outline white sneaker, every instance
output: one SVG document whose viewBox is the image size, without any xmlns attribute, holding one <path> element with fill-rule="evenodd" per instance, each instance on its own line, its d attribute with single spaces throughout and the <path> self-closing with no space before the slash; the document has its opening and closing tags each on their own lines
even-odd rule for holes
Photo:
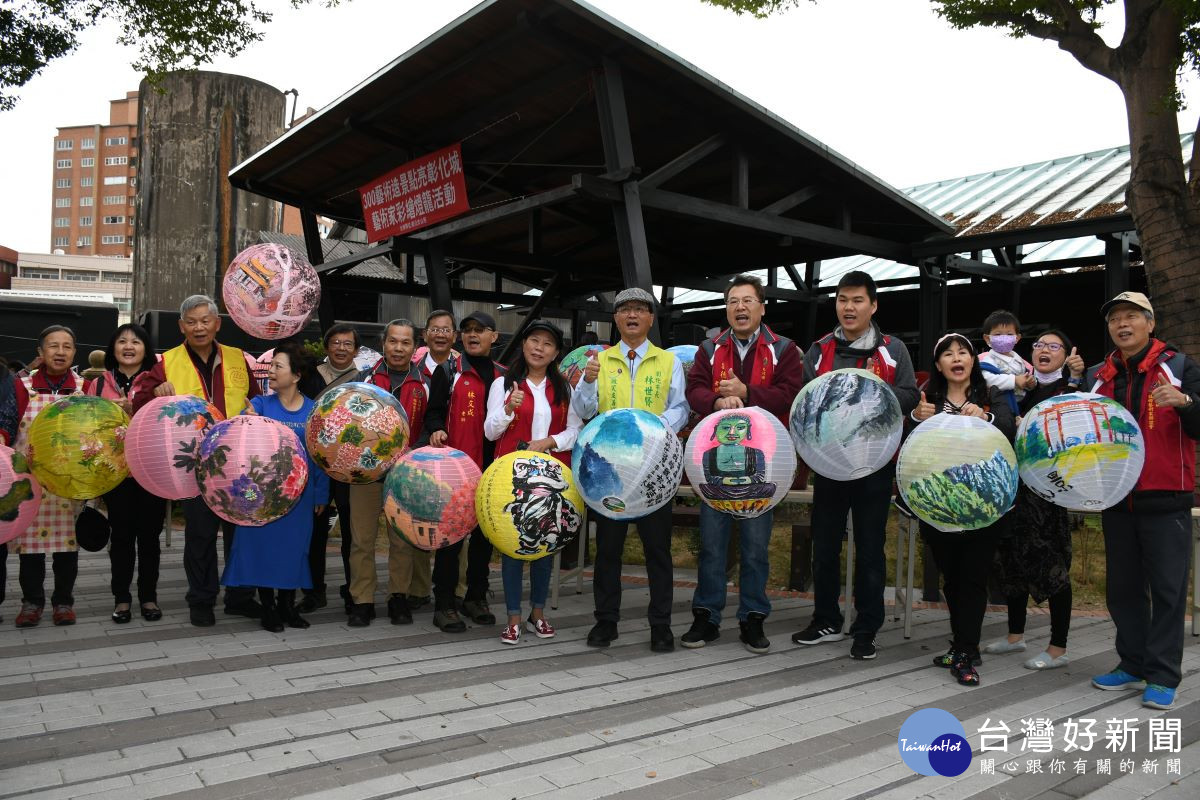
<svg viewBox="0 0 1200 800">
<path fill-rule="evenodd" d="M 1018 652 L 1022 652 L 1027 649 L 1027 645 L 1024 639 L 1014 642 L 1010 642 L 1005 638 L 993 642 L 987 645 L 984 649 L 984 653 L 995 654 L 1004 654 Z"/>
</svg>

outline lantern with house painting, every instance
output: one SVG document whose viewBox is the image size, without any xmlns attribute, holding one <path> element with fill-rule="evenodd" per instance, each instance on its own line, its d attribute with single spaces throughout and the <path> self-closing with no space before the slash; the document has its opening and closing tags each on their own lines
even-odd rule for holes
<svg viewBox="0 0 1200 800">
<path fill-rule="evenodd" d="M 475 495 L 482 473 L 471 458 L 461 451 L 447 447 L 423 447 L 408 452 L 399 458 L 388 473 L 384 484 L 383 509 L 389 528 L 414 546 L 426 550 L 434 550 L 460 542 L 476 526 Z"/>
<path fill-rule="evenodd" d="M 741 518 L 756 517 L 768 511 L 784 498 L 792 483 L 797 461 L 788 432 L 776 417 L 758 407 L 718 411 L 702 419 L 692 431 L 684 452 L 685 470 L 690 483 L 705 503 L 716 510 Z"/>
<path fill-rule="evenodd" d="M 562 358 L 559 364 L 559 370 L 574 389 L 581 379 L 588 360 L 610 346 L 605 344 L 588 344 L 574 348 Z"/>
<path fill-rule="evenodd" d="M 336 480 L 346 483 L 370 483 L 381 479 L 401 455 L 408 444 L 410 429 L 407 413 L 393 395 L 378 386 L 363 382 L 348 382 L 329 388 L 319 396 L 306 424 L 305 436 L 309 453 L 314 462 Z"/>
<path fill-rule="evenodd" d="M 588 423 L 579 434 L 572 455 L 572 469 L 584 502 L 599 513 L 614 519 L 635 519 L 651 513 L 672 500 L 679 485 L 683 469 L 683 446 L 677 436 L 655 414 L 639 409 L 621 408 L 600 414 Z"/>
<path fill-rule="evenodd" d="M 33 522 L 41 503 L 42 489 L 32 474 L 27 460 L 23 454 L 0 443 L 0 545 L 25 533 Z"/>
<path fill-rule="evenodd" d="M 302 255 L 281 244 L 265 243 L 251 246 L 239 253 L 229 265 L 222 284 L 222 294 L 227 310 L 238 326 L 251 335 L 263 339 L 275 340 L 287 338 L 301 332 L 320 302 L 321 288 L 317 272 Z"/>
<path fill-rule="evenodd" d="M 1015 441 L 1020 476 L 1030 490 L 1054 504 L 1076 511 L 1100 511 L 1117 503 L 1133 489 L 1141 473 L 1145 456 L 1143 437 L 1137 421 L 1129 411 L 1113 399 L 1090 393 L 1072 393 L 1052 397 L 1038 404 L 1023 416 Z"/>
<path fill-rule="evenodd" d="M 300 498 L 308 477 L 308 469 L 302 445 L 295 433 L 282 422 L 256 415 L 243 415 L 216 423 L 209 430 L 200 444 L 196 473 L 200 495 L 212 511 L 223 519 L 243 526 L 262 526 L 287 514 Z"/>
<path fill-rule="evenodd" d="M 805 385 L 793 402 L 789 418 L 790 433 L 800 458 L 815 472 L 831 480 L 850 481 L 874 473 L 890 461 L 899 445 L 903 426 L 903 417 L 898 400 L 888 385 L 874 373 L 858 369 L 840 369 L 826 373 Z"/>
<path fill-rule="evenodd" d="M 46 491 L 63 498 L 83 500 L 99 497 L 117 486 L 129 474 L 125 454 L 125 437 L 130 420 L 121 407 L 111 400 L 85 395 L 72 395 L 61 399 L 42 409 L 32 423 L 29 432 L 29 459 L 34 475 Z"/>
<path fill-rule="evenodd" d="M 583 522 L 583 501 L 576 487 L 573 471 L 552 456 L 532 451 L 515 451 L 496 459 L 483 474 L 475 494 L 475 503 L 479 526 L 492 545 L 501 553 L 520 560 L 535 560 L 559 551 L 578 534 Z"/>
<path fill-rule="evenodd" d="M 143 488 L 155 495 L 170 500 L 178 500 L 196 497 L 199 493 L 195 470 L 200 443 L 210 427 L 225 418 L 216 407 L 203 399 L 187 395 L 155 397 L 134 415 L 126 435 L 125 452 L 131 474 Z"/>
<path fill-rule="evenodd" d="M 984 528 L 998 521 L 1012 506 L 1016 496 L 1018 481 L 1016 456 L 1006 437 L 994 426 L 977 417 L 940 413 L 924 421 L 913 430 L 901 449 L 897 463 L 896 480 L 906 504 L 922 520 L 941 531 L 966 531 Z"/>
</svg>

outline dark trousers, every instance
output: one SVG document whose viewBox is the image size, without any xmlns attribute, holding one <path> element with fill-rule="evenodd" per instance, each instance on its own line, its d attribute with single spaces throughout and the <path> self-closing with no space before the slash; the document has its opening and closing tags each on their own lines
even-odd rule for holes
<svg viewBox="0 0 1200 800">
<path fill-rule="evenodd" d="M 214 606 L 218 595 L 220 575 L 216 550 L 216 542 L 218 531 L 222 532 L 224 559 L 228 562 L 232 548 L 235 524 L 220 519 L 199 497 L 182 501 L 185 519 L 184 565 L 189 587 L 185 598 L 189 606 Z M 225 606 L 237 606 L 253 598 L 253 589 L 249 587 L 226 587 Z"/>
<path fill-rule="evenodd" d="M 346 597 L 348 578 L 350 574 L 349 557 L 351 541 L 350 520 L 349 484 L 331 479 L 333 501 L 314 522 L 308 557 L 313 588 L 304 590 L 305 594 L 326 589 L 326 551 L 335 506 L 341 529 L 340 551 L 347 583 L 341 584 L 341 594 Z"/>
<path fill-rule="evenodd" d="M 7 569 L 8 549 L 7 542 L 0 545 L 0 605 L 4 602 L 6 595 Z"/>
<path fill-rule="evenodd" d="M 160 536 L 165 515 L 166 501 L 144 490 L 133 478 L 128 478 L 104 496 L 109 522 L 112 529 L 109 552 L 111 571 L 111 589 L 116 604 L 133 603 L 130 591 L 136 562 L 137 570 L 138 599 L 141 604 L 157 603 L 157 588 L 160 560 Z"/>
<path fill-rule="evenodd" d="M 1121 669 L 1148 682 L 1175 689 L 1180 683 L 1190 559 L 1192 543 L 1190 514 L 1188 510 L 1152 514 L 1132 513 L 1125 510 L 1108 509 L 1102 515 L 1106 551 L 1107 607 L 1117 630 L 1116 645 Z"/>
<path fill-rule="evenodd" d="M 477 526 L 466 539 L 436 551 L 432 575 L 432 589 L 437 610 L 453 609 L 455 605 L 455 591 L 459 578 L 459 559 L 466 540 L 467 558 L 466 587 L 465 601 L 485 601 L 489 586 L 488 580 L 493 547 Z"/>
<path fill-rule="evenodd" d="M 34 553 L 19 555 L 19 582 L 22 590 L 23 602 L 30 603 L 40 608 L 45 606 L 45 596 L 44 585 L 46 570 L 46 553 Z M 78 573 L 78 551 L 69 552 L 56 552 L 52 554 L 52 567 L 54 578 L 54 589 L 51 598 L 52 605 L 74 605 L 73 589 Z"/>
<path fill-rule="evenodd" d="M 595 618 L 599 621 L 617 622 L 620 618 L 621 598 L 621 570 L 623 551 L 629 524 L 635 524 L 642 542 L 650 593 L 647 615 L 650 625 L 670 624 L 673 595 L 673 566 L 671 554 L 671 526 L 672 504 L 668 503 L 653 513 L 635 520 L 615 520 L 596 514 L 597 527 L 593 585 L 595 605 Z"/>
<path fill-rule="evenodd" d="M 997 544 L 1006 521 L 1002 521 L 981 530 L 950 533 L 939 531 L 924 523 L 920 523 L 921 536 L 929 546 L 937 566 L 943 577 L 943 590 L 949 610 L 952 635 L 952 646 L 973 655 L 978 654 L 982 625 L 988 602 L 988 581 Z"/>
<path fill-rule="evenodd" d="M 1048 598 L 1051 623 L 1050 645 L 1066 649 L 1070 626 L 1073 597 L 1070 583 Z M 1027 592 L 1020 595 L 1014 595 L 1007 598 L 1009 629 L 1010 634 L 1023 634 L 1025 630 L 1029 596 Z"/>
<path fill-rule="evenodd" d="M 845 619 L 838 603 L 842 576 L 840 561 L 848 514 L 852 514 L 855 553 L 853 597 L 856 614 L 850 630 L 851 634 L 874 634 L 882 627 L 884 620 L 883 596 L 886 566 L 884 547 L 895 465 L 890 463 L 876 473 L 851 481 L 834 481 L 818 475 L 814 476 L 814 496 L 812 510 L 814 609 L 813 621 L 840 630 Z"/>
</svg>

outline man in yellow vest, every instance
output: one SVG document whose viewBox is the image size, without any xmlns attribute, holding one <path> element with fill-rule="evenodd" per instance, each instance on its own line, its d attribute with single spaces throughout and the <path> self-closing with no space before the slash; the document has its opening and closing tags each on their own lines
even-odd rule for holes
<svg viewBox="0 0 1200 800">
<path fill-rule="evenodd" d="M 184 344 L 167 351 L 156 366 L 136 378 L 131 395 L 135 412 L 154 397 L 174 395 L 192 395 L 210 401 L 227 419 L 239 415 L 250 398 L 259 394 L 257 382 L 252 380 L 243 350 L 216 343 L 221 321 L 217 305 L 210 297 L 194 294 L 181 303 L 179 326 L 185 340 Z M 200 497 L 182 501 L 185 518 L 184 566 L 189 588 L 186 597 L 189 606 L 191 623 L 199 628 L 215 625 L 214 607 L 219 589 L 219 570 L 216 552 L 217 531 L 223 531 L 224 556 L 228 562 L 235 526 L 218 518 Z M 224 612 L 255 618 L 261 617 L 261 606 L 254 600 L 252 587 L 226 587 Z"/>
<path fill-rule="evenodd" d="M 583 420 L 616 408 L 640 408 L 658 415 L 669 428 L 677 433 L 686 425 L 689 413 L 683 368 L 674 355 L 652 344 L 647 338 L 654 319 L 654 297 L 645 289 L 631 288 L 619 292 L 615 299 L 614 323 L 622 340 L 618 344 L 590 358 L 573 396 L 576 411 Z M 653 652 L 668 652 L 674 649 L 674 638 L 670 628 L 673 585 L 673 567 L 671 557 L 671 502 L 654 512 L 635 521 L 643 545 L 650 596 L 648 614 Z M 588 634 L 587 645 L 604 648 L 617 638 L 621 596 L 621 561 L 628 524 L 597 514 L 597 551 L 594 568 L 595 625 Z"/>
</svg>

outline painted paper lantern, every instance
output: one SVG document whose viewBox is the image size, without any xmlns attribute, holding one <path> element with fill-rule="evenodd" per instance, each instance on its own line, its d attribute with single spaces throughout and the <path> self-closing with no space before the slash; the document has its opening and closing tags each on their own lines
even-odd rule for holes
<svg viewBox="0 0 1200 800">
<path fill-rule="evenodd" d="M 329 388 L 318 397 L 306 425 L 305 437 L 311 459 L 334 479 L 346 483 L 370 483 L 381 479 L 407 447 L 410 431 L 409 420 L 403 407 L 390 393 L 371 383 L 349 382 Z"/>
<path fill-rule="evenodd" d="M 44 408 L 34 420 L 29 429 L 29 457 L 34 475 L 46 491 L 64 498 L 82 500 L 99 497 L 117 486 L 129 474 L 125 454 L 125 438 L 130 419 L 114 401 L 85 395 L 70 395 Z"/>
<path fill-rule="evenodd" d="M 785 497 L 792 484 L 797 461 L 787 430 L 775 416 L 758 407 L 718 411 L 703 418 L 692 431 L 685 448 L 684 463 L 689 482 L 704 502 L 712 508 L 739 518 L 757 517 L 772 508 Z"/>
<path fill-rule="evenodd" d="M 279 421 L 256 415 L 244 415 L 214 423 L 201 442 L 196 469 L 196 476 L 201 496 L 212 511 L 223 519 L 243 526 L 262 526 L 287 514 L 300 498 L 308 479 L 308 469 L 301 442 L 291 429 Z"/>
<path fill-rule="evenodd" d="M 28 462 L 24 455 L 0 443 L 0 545 L 25 533 L 32 524 L 41 503 L 42 495 L 41 486 L 33 476 Z"/>
<path fill-rule="evenodd" d="M 269 369 L 273 360 L 274 354 L 274 347 L 265 352 L 256 359 L 252 359 L 247 353 L 247 359 L 251 375 L 251 379 L 258 383 L 260 393 L 264 395 L 269 395 L 274 393 L 269 386 Z"/>
<path fill-rule="evenodd" d="M 898 401 L 890 387 L 881 379 L 869 371 L 857 369 L 838 369 L 822 375 L 805 385 L 793 402 L 789 418 L 789 428 L 794 445 L 801 458 L 813 471 L 830 480 L 848 481 L 867 476 L 879 470 L 891 460 L 900 442 L 903 426 L 903 415 Z"/>
<path fill-rule="evenodd" d="M 1006 437 L 987 421 L 974 417 L 942 413 L 929 418 L 914 429 L 900 450 L 897 466 L 897 484 L 907 505 L 922 520 L 941 531 L 960 531 L 984 528 L 999 520 L 1012 506 L 1016 496 L 1018 481 L 1016 456 Z"/>
<path fill-rule="evenodd" d="M 571 469 L 550 455 L 529 451 L 515 451 L 496 459 L 483 474 L 475 495 L 476 513 L 481 530 L 498 551 L 513 558 L 532 561 L 559 551 L 577 535 L 583 523 L 583 503 Z"/>
<path fill-rule="evenodd" d="M 265 243 L 251 246 L 240 252 L 229 265 L 222 284 L 222 294 L 227 310 L 238 326 L 251 335 L 262 339 L 275 340 L 290 337 L 302 331 L 320 302 L 321 288 L 318 274 L 304 256 L 281 244 Z"/>
<path fill-rule="evenodd" d="M 574 348 L 562 358 L 559 364 L 559 370 L 574 389 L 581 379 L 588 360 L 593 356 L 607 349 L 611 345 L 603 344 L 589 344 Z"/>
<path fill-rule="evenodd" d="M 387 474 L 384 486 L 383 509 L 389 528 L 413 546 L 426 550 L 436 550 L 459 542 L 476 527 L 475 495 L 481 476 L 481 470 L 468 455 L 454 448 L 428 446 L 407 452 L 399 458 Z"/>
<path fill-rule="evenodd" d="M 382 355 L 373 349 L 361 345 L 354 358 L 354 365 L 360 371 L 372 368 L 382 359 Z M 418 361 L 414 353 L 413 362 Z"/>
<path fill-rule="evenodd" d="M 1145 456 L 1144 440 L 1136 418 L 1116 400 L 1092 393 L 1071 393 L 1050 398 L 1038 404 L 1023 417 L 1016 436 L 1015 447 L 1021 478 L 1031 490 L 1052 503 L 1074 511 L 1100 511 L 1117 503 L 1133 489 L 1140 476 Z"/>
<path fill-rule="evenodd" d="M 698 346 L 686 344 L 684 345 L 677 345 L 667 348 L 667 352 L 673 353 L 679 362 L 684 373 L 685 377 L 694 363 Z"/>
<path fill-rule="evenodd" d="M 155 397 L 134 415 L 126 436 L 125 451 L 130 473 L 144 489 L 157 496 L 170 500 L 188 499 L 200 495 L 195 469 L 200 444 L 210 427 L 225 418 L 216 407 L 203 399 L 188 395 Z"/>
<path fill-rule="evenodd" d="M 580 432 L 573 450 L 572 467 L 584 502 L 591 508 L 612 519 L 635 519 L 649 514 L 671 501 L 679 485 L 683 467 L 683 446 L 675 434 L 655 415 L 643 409 L 613 409 L 594 418 Z"/>
</svg>

